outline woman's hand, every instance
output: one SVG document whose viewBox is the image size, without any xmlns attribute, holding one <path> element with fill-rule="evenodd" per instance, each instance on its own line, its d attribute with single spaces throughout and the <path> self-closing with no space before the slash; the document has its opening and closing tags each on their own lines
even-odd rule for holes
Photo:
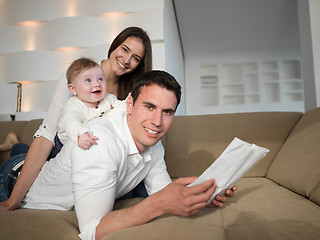
<svg viewBox="0 0 320 240">
<path fill-rule="evenodd" d="M 0 211 L 10 211 L 20 207 L 20 205 L 16 205 L 10 201 L 8 198 L 8 200 L 1 202 L 0 203 Z"/>
</svg>

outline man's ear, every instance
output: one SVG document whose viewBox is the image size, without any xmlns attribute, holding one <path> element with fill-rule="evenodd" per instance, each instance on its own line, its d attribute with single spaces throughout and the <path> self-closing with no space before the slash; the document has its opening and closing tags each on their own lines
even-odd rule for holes
<svg viewBox="0 0 320 240">
<path fill-rule="evenodd" d="M 131 95 L 132 94 L 129 94 L 125 101 L 126 101 L 126 104 L 127 114 L 131 115 L 133 106 L 133 99 Z"/>
<path fill-rule="evenodd" d="M 76 96 L 77 94 L 77 93 L 73 85 L 72 84 L 68 84 L 68 88 L 72 95 Z"/>
</svg>

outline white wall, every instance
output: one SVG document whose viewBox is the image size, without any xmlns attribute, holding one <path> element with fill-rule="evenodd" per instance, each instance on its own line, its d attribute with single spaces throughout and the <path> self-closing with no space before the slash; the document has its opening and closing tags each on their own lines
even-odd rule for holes
<svg viewBox="0 0 320 240">
<path fill-rule="evenodd" d="M 180 84 L 182 88 L 182 92 L 181 101 L 176 113 L 176 115 L 185 115 L 185 96 L 184 92 L 185 88 L 185 84 L 184 79 L 185 79 L 184 72 L 184 61 L 181 43 L 177 24 L 173 5 L 171 0 L 165 0 L 164 9 L 164 28 L 165 50 L 165 68 L 169 73 L 173 75 Z"/>
<path fill-rule="evenodd" d="M 315 79 L 315 75 L 313 59 L 313 47 L 311 29 L 311 25 L 309 1 L 301 0 L 298 1 L 299 21 L 300 38 L 301 46 L 302 72 L 304 81 L 305 99 L 305 110 L 309 110 L 316 107 L 316 96 Z"/>
<path fill-rule="evenodd" d="M 125 28 L 131 26 L 138 26 L 147 31 L 151 39 L 153 51 L 153 68 L 170 71 L 173 75 L 178 74 L 177 79 L 183 83 L 183 76 L 182 63 L 168 65 L 172 59 L 181 60 L 179 45 L 175 31 L 176 25 L 170 1 L 158 0 L 125 0 L 120 2 L 115 0 L 72 0 L 68 1 L 60 0 L 34 0 L 27 1 L 20 0 L 1 0 L 0 5 L 0 84 L 6 84 L 13 82 L 22 82 L 23 86 L 22 104 L 28 104 L 22 107 L 22 111 L 29 112 L 34 112 L 37 118 L 40 112 L 44 113 L 48 107 L 58 79 L 72 61 L 77 58 L 83 56 L 90 57 L 99 62 L 106 57 L 109 45 L 116 35 Z M 9 110 L 1 108 L 0 114 L 9 114 Z M 32 114 L 28 113 L 25 118 L 32 118 Z M 23 84 L 25 82 L 38 82 L 35 84 Z M 4 99 L 11 99 L 12 92 Z M 164 11 L 165 3 L 169 12 Z M 183 113 L 183 104 L 179 112 Z M 23 113 L 19 113 L 20 118 L 23 118 Z M 167 29 L 163 24 L 169 24 Z M 168 41 L 164 38 L 168 36 Z M 176 50 L 171 52 L 172 48 Z"/>
<path fill-rule="evenodd" d="M 318 0 L 309 0 L 310 17 L 311 29 L 312 42 L 313 54 L 313 61 L 315 77 L 316 102 L 316 106 L 320 108 L 320 1 Z"/>
<path fill-rule="evenodd" d="M 221 103 L 221 97 L 218 96 L 220 103 L 216 106 L 203 106 L 200 101 L 202 94 L 200 84 L 200 67 L 203 65 L 212 65 L 252 63 L 258 63 L 269 61 L 278 61 L 281 69 L 281 60 L 300 60 L 300 46 L 297 2 L 292 0 L 235 0 L 231 1 L 209 0 L 200 0 L 196 1 L 188 0 L 174 0 L 177 9 L 178 21 L 181 33 L 185 58 L 186 114 L 193 114 L 216 113 L 251 111 L 293 110 L 304 111 L 303 101 L 292 103 L 280 100 L 279 104 L 272 103 L 268 104 L 231 104 L 225 105 Z M 279 91 L 282 91 L 280 81 L 282 81 L 279 76 Z M 259 91 L 264 91 L 265 85 L 261 85 Z M 260 99 L 265 98 L 261 94 Z M 220 81 L 218 84 L 221 88 Z"/>
</svg>

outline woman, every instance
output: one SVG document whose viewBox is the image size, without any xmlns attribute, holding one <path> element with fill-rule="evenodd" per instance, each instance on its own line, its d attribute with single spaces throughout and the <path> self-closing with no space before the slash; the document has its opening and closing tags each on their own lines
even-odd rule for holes
<svg viewBox="0 0 320 240">
<path fill-rule="evenodd" d="M 108 54 L 108 59 L 102 61 L 101 65 L 104 72 L 107 83 L 108 92 L 116 95 L 118 99 L 122 100 L 126 98 L 131 89 L 136 78 L 146 71 L 152 70 L 152 55 L 151 42 L 146 32 L 140 28 L 134 27 L 129 27 L 124 30 L 115 38 L 110 47 Z M 22 154 L 9 158 L 12 163 L 11 169 L 15 166 L 16 169 L 25 160 L 21 171 L 16 183 L 8 200 L 6 200 L 0 203 L 0 210 L 12 210 L 19 207 L 23 198 L 37 176 L 43 165 L 47 159 L 53 147 L 54 139 L 57 129 L 57 125 L 60 118 L 63 106 L 71 96 L 67 88 L 65 75 L 59 82 L 47 115 L 36 133 L 27 155 Z"/>
</svg>

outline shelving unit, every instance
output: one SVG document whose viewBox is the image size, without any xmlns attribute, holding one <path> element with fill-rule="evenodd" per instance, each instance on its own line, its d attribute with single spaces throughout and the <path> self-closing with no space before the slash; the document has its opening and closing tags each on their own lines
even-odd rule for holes
<svg viewBox="0 0 320 240">
<path fill-rule="evenodd" d="M 201 103 L 203 106 L 207 106 L 218 105 L 219 101 L 218 76 L 218 70 L 216 65 L 211 65 L 209 66 L 201 66 L 200 68 L 200 72 L 201 76 L 200 77 L 201 97 Z"/>
<path fill-rule="evenodd" d="M 275 60 L 273 61 L 217 64 L 207 65 L 200 66 L 200 87 L 201 105 L 208 107 L 238 106 L 242 105 L 247 106 L 252 105 L 256 105 L 259 109 L 263 110 L 265 106 L 270 105 L 274 106 L 279 105 L 289 104 L 293 105 L 299 103 L 300 105 L 304 102 L 303 85 L 301 77 L 300 60 Z"/>
<path fill-rule="evenodd" d="M 243 70 L 242 76 L 243 78 L 243 83 L 245 87 L 246 96 L 246 100 L 245 98 L 247 104 L 252 104 L 259 103 L 260 101 L 259 88 L 260 90 L 259 84 L 258 65 L 257 63 L 251 62 L 253 63 L 248 63 L 242 64 Z"/>
<path fill-rule="evenodd" d="M 303 101 L 304 96 L 303 95 L 303 84 L 301 80 L 301 73 L 300 62 L 295 60 L 291 60 L 291 61 L 287 60 L 282 62 L 283 74 L 283 91 L 284 97 L 286 102 L 296 102 Z"/>
</svg>

